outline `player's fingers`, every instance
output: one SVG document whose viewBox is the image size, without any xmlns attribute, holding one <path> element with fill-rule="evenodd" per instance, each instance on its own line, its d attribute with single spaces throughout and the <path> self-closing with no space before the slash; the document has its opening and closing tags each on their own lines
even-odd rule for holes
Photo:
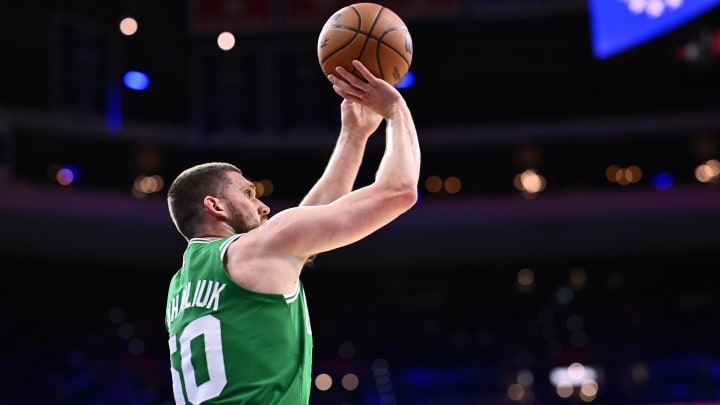
<svg viewBox="0 0 720 405">
<path fill-rule="evenodd" d="M 345 79 L 344 81 L 336 77 L 333 84 L 343 90 L 345 93 L 353 95 L 355 99 L 361 98 L 366 92 L 366 88 L 367 84 L 364 84 L 361 79 L 357 78 L 357 77 L 341 67 L 338 67 L 337 70 Z"/>
<path fill-rule="evenodd" d="M 353 60 L 352 63 L 354 67 L 358 70 L 365 79 L 369 82 L 376 79 L 376 77 L 358 60 Z"/>
<path fill-rule="evenodd" d="M 333 80 L 333 89 L 339 96 L 348 101 L 355 103 L 359 103 L 362 92 L 358 92 L 357 89 L 351 86 L 346 82 L 335 77 L 330 80 Z"/>
<path fill-rule="evenodd" d="M 328 79 L 333 85 L 333 87 L 339 90 L 346 91 L 346 92 L 351 90 L 352 86 L 344 80 L 334 75 L 330 74 L 329 76 L 328 74 Z"/>
<path fill-rule="evenodd" d="M 367 87 L 368 83 L 346 69 L 340 66 L 339 65 L 336 69 L 349 84 L 358 89 L 365 91 Z"/>
</svg>

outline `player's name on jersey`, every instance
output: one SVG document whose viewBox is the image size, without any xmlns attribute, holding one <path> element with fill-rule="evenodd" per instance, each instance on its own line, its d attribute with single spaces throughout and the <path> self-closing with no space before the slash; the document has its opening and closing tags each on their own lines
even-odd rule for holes
<svg viewBox="0 0 720 405">
<path fill-rule="evenodd" d="M 180 293 L 176 294 L 169 303 L 166 310 L 166 321 L 169 327 L 172 322 L 185 310 L 189 308 L 196 307 L 211 308 L 215 311 L 218 309 L 220 294 L 226 286 L 226 284 L 211 280 L 196 280 L 186 284 Z"/>
</svg>

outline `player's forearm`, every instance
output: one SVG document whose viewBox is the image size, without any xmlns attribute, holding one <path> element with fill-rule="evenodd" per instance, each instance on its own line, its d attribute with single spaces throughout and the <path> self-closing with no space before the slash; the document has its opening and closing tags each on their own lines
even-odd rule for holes
<svg viewBox="0 0 720 405">
<path fill-rule="evenodd" d="M 322 175 L 305 197 L 303 199 L 299 205 L 304 206 L 327 204 L 352 191 L 363 158 L 367 137 L 358 136 L 343 128 L 326 167 Z"/>
<path fill-rule="evenodd" d="M 411 189 L 416 192 L 419 179 L 421 154 L 416 130 L 411 113 L 404 101 L 394 106 L 387 116 L 386 121 L 386 149 L 376 175 L 376 182 L 393 189 Z"/>
</svg>

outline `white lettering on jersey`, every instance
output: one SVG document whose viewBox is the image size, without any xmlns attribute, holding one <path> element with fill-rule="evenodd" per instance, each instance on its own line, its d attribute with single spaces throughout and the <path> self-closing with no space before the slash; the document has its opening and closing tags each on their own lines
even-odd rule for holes
<svg viewBox="0 0 720 405">
<path fill-rule="evenodd" d="M 188 308 L 197 307 L 201 307 L 217 311 L 219 304 L 221 292 L 226 288 L 226 284 L 211 280 L 199 280 L 188 282 L 180 292 L 171 299 L 167 306 L 166 313 L 166 321 L 168 328 L 175 319 Z"/>
</svg>

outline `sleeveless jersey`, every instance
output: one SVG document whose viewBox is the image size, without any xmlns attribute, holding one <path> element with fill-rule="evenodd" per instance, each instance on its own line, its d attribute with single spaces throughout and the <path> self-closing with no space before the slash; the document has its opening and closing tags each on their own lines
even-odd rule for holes
<svg viewBox="0 0 720 405">
<path fill-rule="evenodd" d="M 286 295 L 257 293 L 246 289 L 233 282 L 224 269 L 223 258 L 228 245 L 242 235 L 235 235 L 221 240 L 191 239 L 183 256 L 183 265 L 173 277 L 169 286 L 165 321 L 169 336 L 170 360 L 173 391 L 176 404 L 300 405 L 309 403 L 312 360 L 312 335 L 303 286 L 299 280 L 295 292 Z"/>
</svg>

